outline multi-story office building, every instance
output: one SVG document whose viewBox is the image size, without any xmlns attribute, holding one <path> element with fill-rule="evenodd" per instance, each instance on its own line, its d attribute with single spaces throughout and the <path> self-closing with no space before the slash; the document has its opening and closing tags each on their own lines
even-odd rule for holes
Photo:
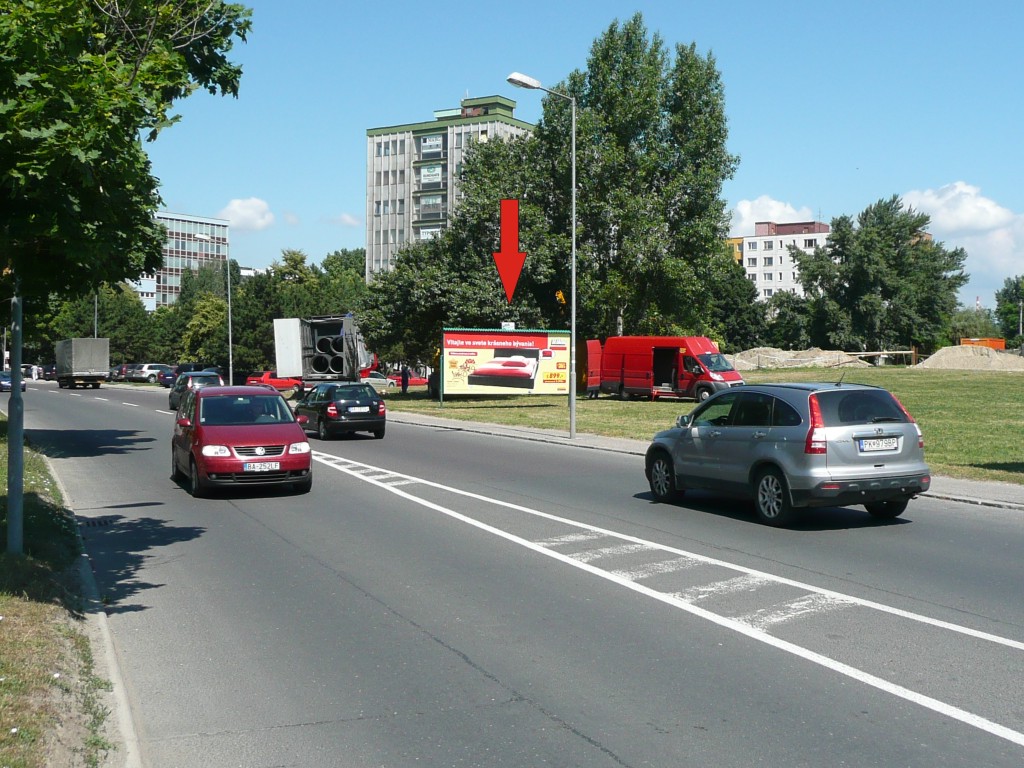
<svg viewBox="0 0 1024 768">
<path fill-rule="evenodd" d="M 458 201 L 458 182 L 465 150 L 474 143 L 522 134 L 531 131 L 533 126 L 514 117 L 515 101 L 499 96 L 462 99 L 460 108 L 434 111 L 434 121 L 367 129 L 366 278 L 370 282 L 374 273 L 392 268 L 396 254 L 405 244 L 435 237 L 445 229 Z"/>
<path fill-rule="evenodd" d="M 167 237 L 163 250 L 163 265 L 154 276 L 143 276 L 135 287 L 149 310 L 175 303 L 180 293 L 182 273 L 186 271 L 197 271 L 201 266 L 212 265 L 225 274 L 229 252 L 229 222 L 225 220 L 173 213 L 159 212 L 155 218 L 167 228 Z M 146 294 L 152 292 L 152 296 L 149 307 Z"/>
<path fill-rule="evenodd" d="M 817 247 L 825 245 L 830 229 L 829 224 L 813 221 L 794 223 L 756 222 L 754 235 L 730 239 L 735 256 L 744 268 L 747 276 L 757 286 L 759 299 L 765 301 L 778 292 L 787 291 L 802 297 L 803 290 L 799 280 L 799 271 L 789 250 L 792 245 L 809 254 Z"/>
</svg>

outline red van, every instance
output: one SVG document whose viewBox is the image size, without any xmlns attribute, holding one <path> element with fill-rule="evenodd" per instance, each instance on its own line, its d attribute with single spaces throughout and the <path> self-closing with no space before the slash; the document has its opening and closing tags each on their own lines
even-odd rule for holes
<svg viewBox="0 0 1024 768">
<path fill-rule="evenodd" d="M 602 346 L 598 340 L 588 341 L 588 389 L 593 395 L 598 391 L 623 397 L 638 396 L 653 400 L 660 397 L 689 398 L 702 401 L 718 390 L 744 384 L 743 379 L 719 351 L 717 344 L 705 337 L 622 336 L 608 338 Z"/>
</svg>

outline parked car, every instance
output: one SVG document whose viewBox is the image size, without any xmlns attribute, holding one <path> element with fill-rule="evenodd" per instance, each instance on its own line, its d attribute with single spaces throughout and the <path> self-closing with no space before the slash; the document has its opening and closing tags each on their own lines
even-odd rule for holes
<svg viewBox="0 0 1024 768">
<path fill-rule="evenodd" d="M 721 493 L 753 498 L 760 521 L 778 527 L 794 521 L 795 508 L 863 504 L 873 517 L 895 518 L 904 512 L 910 500 L 930 487 L 930 471 L 924 459 L 923 436 L 916 422 L 896 398 L 883 388 L 848 383 L 794 383 L 745 386 L 718 392 L 690 413 L 679 417 L 674 428 L 656 434 L 646 453 L 645 470 L 652 493 L 657 501 L 668 501 L 690 489 L 706 489 Z"/>
<path fill-rule="evenodd" d="M 384 393 L 389 389 L 393 389 L 397 386 L 400 386 L 400 379 L 397 383 L 378 371 L 370 371 L 360 378 L 360 383 L 368 384 L 380 393 Z"/>
<path fill-rule="evenodd" d="M 170 411 L 177 409 L 185 393 L 209 386 L 224 386 L 224 379 L 218 373 L 203 371 L 180 373 L 169 393 L 168 403 Z"/>
<path fill-rule="evenodd" d="M 2 371 L 0 374 L 0 392 L 9 392 L 13 391 L 13 381 L 10 371 Z M 25 377 L 22 377 L 20 387 L 21 391 L 25 391 L 26 389 Z"/>
<path fill-rule="evenodd" d="M 185 362 L 173 366 L 173 371 L 176 377 L 182 373 L 207 370 L 211 365 L 207 363 Z"/>
<path fill-rule="evenodd" d="M 116 365 L 111 368 L 108 374 L 108 381 L 124 381 L 127 375 L 127 371 L 130 366 L 129 364 L 121 363 L 123 364 Z"/>
<path fill-rule="evenodd" d="M 303 430 L 304 416 L 296 417 L 281 394 L 262 387 L 218 387 L 193 388 L 186 393 L 177 412 L 172 440 L 172 478 L 176 479 L 184 473 L 192 496 L 201 497 L 212 487 L 232 487 L 287 484 L 300 493 L 308 492 L 312 484 L 310 445 Z"/>
<path fill-rule="evenodd" d="M 246 380 L 246 385 L 254 386 L 259 385 L 263 385 L 271 387 L 279 391 L 301 391 L 303 383 L 301 378 L 280 376 L 276 371 L 263 371 L 250 374 Z"/>
<path fill-rule="evenodd" d="M 129 381 L 139 382 L 156 383 L 160 372 L 172 373 L 171 366 L 164 364 L 139 364 L 128 371 L 127 376 Z"/>
<path fill-rule="evenodd" d="M 427 378 L 416 374 L 410 373 L 409 377 L 408 386 L 427 386 Z M 387 379 L 393 384 L 391 385 L 400 387 L 402 383 L 401 372 L 387 375 Z"/>
<path fill-rule="evenodd" d="M 306 428 L 317 433 L 318 439 L 325 440 L 339 434 L 360 431 L 369 431 L 378 439 L 384 438 L 386 429 L 386 408 L 383 398 L 372 386 L 360 383 L 322 382 L 307 392 L 294 405 L 295 413 L 307 418 Z"/>
<path fill-rule="evenodd" d="M 168 369 L 159 371 L 157 375 L 157 383 L 166 388 L 172 387 L 177 377 L 172 367 L 168 367 Z"/>
<path fill-rule="evenodd" d="M 42 367 L 42 378 L 48 381 L 55 380 L 56 376 L 56 364 L 47 364 Z"/>
</svg>

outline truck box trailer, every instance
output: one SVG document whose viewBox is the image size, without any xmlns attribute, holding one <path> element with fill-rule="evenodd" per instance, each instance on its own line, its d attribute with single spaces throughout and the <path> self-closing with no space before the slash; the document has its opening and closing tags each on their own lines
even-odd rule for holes
<svg viewBox="0 0 1024 768">
<path fill-rule="evenodd" d="M 109 372 L 109 338 L 73 338 L 58 341 L 55 348 L 56 358 L 56 378 L 59 388 L 74 388 L 80 386 L 90 386 L 98 389 L 102 382 L 106 380 Z"/>
<path fill-rule="evenodd" d="M 357 381 L 376 366 L 376 357 L 368 352 L 353 314 L 329 316 L 315 316 L 307 318 L 279 318 L 274 320 L 275 355 L 278 376 L 298 378 L 306 382 L 324 380 L 342 380 Z"/>
<path fill-rule="evenodd" d="M 607 338 L 603 344 L 595 340 L 588 341 L 588 392 L 594 390 L 623 397 L 639 396 L 653 400 L 662 397 L 704 400 L 718 390 L 744 384 L 743 379 L 720 352 L 716 343 L 705 337 L 619 336 Z M 592 381 L 599 374 L 599 382 Z"/>
</svg>

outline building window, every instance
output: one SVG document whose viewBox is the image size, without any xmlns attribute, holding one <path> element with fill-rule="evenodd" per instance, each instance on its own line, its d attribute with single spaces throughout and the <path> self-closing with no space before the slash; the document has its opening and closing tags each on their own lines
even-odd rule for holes
<svg viewBox="0 0 1024 768">
<path fill-rule="evenodd" d="M 389 206 L 390 200 L 384 200 L 381 205 L 383 206 L 381 211 L 383 215 L 387 215 L 390 213 Z"/>
<path fill-rule="evenodd" d="M 755 282 L 755 284 L 757 280 L 757 276 L 755 273 L 751 273 L 747 275 L 751 282 Z"/>
<path fill-rule="evenodd" d="M 772 297 L 773 293 L 773 289 L 764 289 L 763 294 L 765 298 L 769 298 Z"/>
<path fill-rule="evenodd" d="M 816 238 L 809 238 L 804 240 L 804 248 L 814 248 L 817 243 Z"/>
<path fill-rule="evenodd" d="M 757 258 L 755 257 L 748 257 L 747 260 L 747 266 L 750 267 L 756 267 L 757 265 Z"/>
<path fill-rule="evenodd" d="M 767 272 L 763 274 L 763 279 L 767 282 L 769 282 L 773 280 L 773 273 Z"/>
<path fill-rule="evenodd" d="M 405 139 L 401 139 L 400 141 L 399 139 L 399 148 L 398 150 L 399 154 L 405 154 L 406 149 L 405 144 L 406 144 Z"/>
<path fill-rule="evenodd" d="M 764 266 L 773 266 L 773 264 L 774 260 L 772 256 L 766 256 L 764 259 Z"/>
<path fill-rule="evenodd" d="M 404 215 L 405 211 L 405 198 L 400 198 L 397 202 L 398 207 L 397 211 L 398 215 Z"/>
<path fill-rule="evenodd" d="M 375 201 L 374 206 L 374 215 L 379 217 L 381 214 L 381 201 Z"/>
<path fill-rule="evenodd" d="M 764 250 L 769 251 L 773 250 L 774 246 L 774 242 L 769 240 L 764 242 Z"/>
<path fill-rule="evenodd" d="M 757 242 L 751 242 L 747 244 L 747 247 L 749 251 L 757 250 Z"/>
</svg>

